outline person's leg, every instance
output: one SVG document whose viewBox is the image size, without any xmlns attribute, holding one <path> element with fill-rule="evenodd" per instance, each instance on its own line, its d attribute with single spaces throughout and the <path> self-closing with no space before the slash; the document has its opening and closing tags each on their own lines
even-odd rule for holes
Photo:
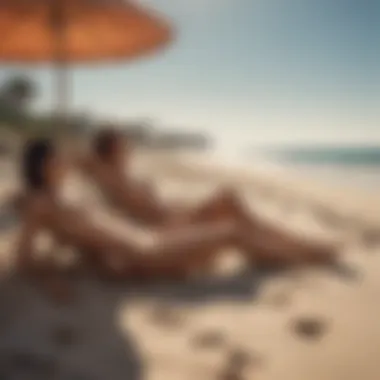
<svg viewBox="0 0 380 380">
<path fill-rule="evenodd" d="M 279 256 L 280 263 L 287 257 L 291 257 L 291 260 L 297 260 L 302 263 L 327 263 L 336 260 L 338 247 L 332 244 L 325 243 L 310 239 L 284 230 L 279 227 L 273 226 L 263 220 L 256 224 L 254 231 L 248 228 L 245 232 L 246 238 L 250 247 L 255 246 L 260 252 L 267 252 L 268 257 Z"/>
<path fill-rule="evenodd" d="M 194 238 L 196 238 L 197 229 L 200 236 L 202 236 L 202 231 L 207 230 L 207 224 L 211 230 L 216 227 L 230 224 L 231 228 L 235 228 L 235 233 L 225 236 L 221 236 L 213 241 L 208 241 L 204 248 L 199 244 L 197 254 L 190 258 L 194 264 L 198 261 L 198 268 L 206 269 L 213 261 L 218 252 L 222 249 L 231 246 L 237 247 L 243 256 L 249 263 L 253 263 L 256 267 L 275 267 L 279 268 L 283 267 L 307 264 L 317 264 L 327 265 L 336 261 L 338 257 L 337 253 L 338 247 L 331 244 L 325 244 L 307 239 L 290 233 L 271 226 L 262 221 L 253 226 L 249 223 L 237 224 L 233 220 L 224 222 L 221 218 L 221 222 L 213 222 L 203 224 L 205 228 L 202 227 L 202 223 L 197 223 L 194 229 Z M 167 231 L 166 241 L 170 240 L 170 231 Z"/>
<path fill-rule="evenodd" d="M 258 268 L 284 268 L 292 266 L 307 265 L 326 265 L 333 264 L 338 258 L 337 247 L 307 242 L 303 247 L 301 239 L 295 247 L 293 241 L 287 243 L 280 240 L 279 241 L 273 240 L 252 238 L 250 242 L 250 237 L 247 237 L 247 245 L 256 253 L 253 255 L 246 255 L 247 259 Z"/>
<path fill-rule="evenodd" d="M 167 217 L 165 222 L 160 228 L 163 235 L 177 234 L 177 232 L 187 228 L 200 228 L 203 224 L 208 223 L 213 224 L 226 223 L 230 222 L 235 224 L 236 228 L 242 228 L 243 224 L 249 226 L 253 226 L 253 220 L 251 220 L 249 214 L 235 192 L 231 190 L 224 189 L 211 197 L 199 205 L 181 212 L 167 212 Z M 202 270 L 207 271 L 211 266 L 213 262 L 213 252 L 218 252 L 227 246 L 242 247 L 241 240 L 238 234 L 228 240 L 228 245 L 223 238 L 206 247 L 204 252 L 199 252 L 199 258 L 203 253 L 204 258 L 201 263 Z"/>
<path fill-rule="evenodd" d="M 197 225 L 203 222 L 219 222 L 225 220 L 229 220 L 235 223 L 240 232 L 231 243 L 240 249 L 245 257 L 259 266 L 275 266 L 294 265 L 297 263 L 326 263 L 330 261 L 335 260 L 336 254 L 334 247 L 327 245 L 313 242 L 280 229 L 279 227 L 273 226 L 260 219 L 246 209 L 236 193 L 225 190 L 208 200 L 201 206 L 181 215 L 173 216 L 169 223 L 163 230 L 164 233 L 174 233 L 176 229 L 185 226 Z M 226 243 L 222 241 L 220 242 L 215 242 L 214 249 L 219 251 Z"/>
<path fill-rule="evenodd" d="M 177 212 L 168 213 L 167 219 L 165 225 L 167 227 L 185 226 L 195 224 L 201 222 L 213 222 L 227 220 L 232 220 L 239 223 L 244 222 L 249 224 L 253 224 L 253 217 L 250 216 L 236 193 L 231 190 L 224 189 L 208 199 L 202 204 L 192 209 L 188 209 L 182 212 L 176 213 Z"/>
<path fill-rule="evenodd" d="M 190 274 L 199 273 L 208 268 L 220 252 L 220 248 L 229 246 L 239 240 L 240 235 L 240 247 L 243 255 L 258 268 L 283 268 L 305 264 L 330 264 L 337 258 L 333 251 L 315 251 L 311 249 L 303 251 L 293 249 L 289 244 L 288 246 L 262 240 L 254 239 L 239 229 L 232 223 L 222 223 L 216 224 L 205 224 L 191 230 L 183 229 L 180 235 L 162 234 L 159 243 L 147 251 L 136 252 L 133 256 L 129 250 L 125 256 L 121 251 L 120 255 L 106 256 L 104 268 L 107 273 L 115 278 L 137 278 L 148 280 L 157 278 L 176 279 L 186 278 Z"/>
<path fill-rule="evenodd" d="M 157 278 L 180 279 L 185 277 L 190 274 L 206 268 L 209 264 L 217 255 L 220 251 L 218 247 L 230 245 L 237 233 L 235 225 L 231 223 L 218 223 L 220 224 L 208 225 L 204 224 L 194 228 L 184 228 L 175 235 L 171 233 L 166 234 L 164 233 L 160 234 L 156 244 L 147 249 L 136 249 L 132 253 L 129 246 L 112 251 L 108 250 L 99 255 L 102 265 L 98 266 L 103 275 L 107 277 L 112 277 L 116 279 L 139 279 L 148 280 Z"/>
<path fill-rule="evenodd" d="M 121 275 L 127 278 L 139 271 L 145 273 L 147 277 L 166 274 L 170 277 L 179 277 L 187 273 L 208 267 L 222 248 L 234 245 L 240 248 L 242 252 L 248 260 L 255 261 L 258 266 L 270 263 L 280 266 L 297 264 L 301 262 L 310 262 L 315 260 L 315 248 L 296 244 L 291 238 L 287 239 L 274 229 L 266 230 L 261 224 L 239 223 L 230 216 L 230 210 L 235 209 L 231 205 L 235 202 L 235 198 L 226 195 L 213 202 L 209 202 L 198 215 L 202 220 L 180 226 L 172 226 L 162 230 L 158 239 L 158 244 L 148 249 L 141 249 L 131 242 L 116 236 L 108 230 L 95 226 L 90 223 L 81 225 L 80 229 L 76 230 L 77 246 L 83 248 L 92 253 L 89 262 L 101 269 L 104 267 L 106 271 L 117 276 Z M 65 218 L 61 223 L 67 223 Z"/>
</svg>

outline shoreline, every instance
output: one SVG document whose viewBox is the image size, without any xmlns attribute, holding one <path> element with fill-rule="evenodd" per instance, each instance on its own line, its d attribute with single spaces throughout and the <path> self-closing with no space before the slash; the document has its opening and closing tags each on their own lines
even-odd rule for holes
<svg viewBox="0 0 380 380">
<path fill-rule="evenodd" d="M 163 160 L 161 165 L 156 162 L 157 156 L 144 152 L 140 152 L 155 162 L 155 176 L 167 175 L 168 170 L 173 174 L 180 175 L 188 180 L 203 180 L 225 183 L 235 187 L 250 189 L 261 188 L 265 193 L 265 189 L 281 198 L 307 203 L 311 206 L 322 209 L 326 208 L 344 218 L 354 219 L 361 223 L 367 224 L 371 227 L 380 227 L 380 201 L 376 192 L 332 183 L 318 179 L 306 178 L 292 170 L 284 169 L 280 172 L 267 172 L 263 170 L 236 165 L 225 166 L 221 163 L 209 162 L 207 155 L 202 156 L 198 154 L 193 156 L 170 155 L 170 153 L 164 153 L 157 157 Z"/>
</svg>

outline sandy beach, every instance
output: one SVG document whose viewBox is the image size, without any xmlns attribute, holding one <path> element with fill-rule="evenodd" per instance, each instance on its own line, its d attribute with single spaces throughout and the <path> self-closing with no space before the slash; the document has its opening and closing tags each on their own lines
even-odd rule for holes
<svg viewBox="0 0 380 380">
<path fill-rule="evenodd" d="M 251 173 L 207 165 L 200 159 L 142 152 L 136 162 L 136 175 L 153 179 L 161 196 L 169 202 L 195 204 L 222 184 L 231 186 L 239 191 L 247 206 L 264 218 L 290 231 L 317 239 L 340 242 L 342 246 L 341 267 L 329 270 L 312 268 L 280 273 L 246 273 L 234 259 L 234 252 L 226 252 L 221 268 L 213 278 L 196 279 L 183 284 L 163 284 L 152 286 L 102 284 L 92 279 L 73 279 L 78 294 L 73 305 L 58 307 L 50 304 L 38 290 L 10 273 L 5 273 L 0 292 L 0 323 L 2 334 L 0 349 L 4 379 L 13 379 L 13 367 L 37 366 L 25 360 L 25 352 L 39 357 L 38 379 L 112 379 L 185 380 L 189 379 L 306 380 L 376 380 L 380 378 L 379 360 L 380 326 L 378 322 L 380 286 L 380 205 L 372 195 L 289 177 L 274 178 L 264 173 Z M 18 223 L 17 217 L 3 206 L 1 213 L 1 252 L 5 263 L 11 263 L 13 245 Z M 1 163 L 0 202 L 4 202 L 10 191 L 17 187 L 14 163 L 4 159 Z M 75 179 L 69 190 L 96 206 L 96 197 L 90 197 Z"/>
</svg>

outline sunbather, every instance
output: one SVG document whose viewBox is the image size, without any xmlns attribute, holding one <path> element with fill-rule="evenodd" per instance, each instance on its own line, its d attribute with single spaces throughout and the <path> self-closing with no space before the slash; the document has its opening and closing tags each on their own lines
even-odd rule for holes
<svg viewBox="0 0 380 380">
<path fill-rule="evenodd" d="M 249 224 L 244 228 L 228 217 L 221 217 L 216 221 L 195 223 L 191 226 L 180 228 L 174 236 L 170 231 L 157 233 L 157 239 L 151 245 L 144 247 L 138 245 L 113 233 L 95 222 L 88 211 L 68 205 L 59 196 L 61 185 L 65 177 L 67 169 L 65 158 L 51 141 L 41 139 L 29 142 L 25 149 L 21 167 L 25 190 L 25 198 L 23 203 L 22 224 L 18 249 L 18 266 L 27 272 L 34 271 L 38 266 L 34 254 L 34 241 L 41 230 L 48 231 L 57 242 L 77 248 L 87 262 L 97 268 L 101 273 L 118 278 L 142 277 L 148 279 L 164 277 L 169 278 L 182 278 L 209 266 L 221 247 L 233 244 L 238 246 L 249 261 L 253 260 L 259 265 L 270 265 L 283 266 L 314 262 L 325 263 L 334 260 L 333 252 L 310 250 L 304 253 L 285 249 L 279 250 L 259 244 L 252 237 Z"/>
<path fill-rule="evenodd" d="M 316 256 L 322 261 L 334 254 L 333 247 L 304 239 L 298 236 L 292 235 L 261 220 L 248 210 L 233 191 L 226 189 L 221 189 L 214 195 L 198 207 L 180 211 L 163 203 L 156 195 L 153 187 L 146 183 L 142 185 L 128 175 L 128 164 L 132 156 L 131 147 L 122 134 L 112 129 L 103 129 L 95 135 L 90 152 L 81 162 L 82 169 L 96 184 L 112 205 L 128 217 L 148 226 L 172 228 L 174 234 L 175 228 L 192 226 L 204 222 L 216 222 L 228 219 L 237 225 L 239 229 L 249 231 L 252 242 L 259 248 L 276 254 L 291 252 L 295 255 L 303 256 L 304 261 Z"/>
</svg>

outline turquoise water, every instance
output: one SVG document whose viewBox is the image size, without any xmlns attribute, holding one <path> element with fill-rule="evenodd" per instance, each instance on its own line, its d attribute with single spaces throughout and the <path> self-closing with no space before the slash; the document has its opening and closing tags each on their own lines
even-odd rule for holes
<svg viewBox="0 0 380 380">
<path fill-rule="evenodd" d="M 256 147 L 250 149 L 248 154 L 240 147 L 235 147 L 231 144 L 224 144 L 217 153 L 218 158 L 217 163 L 223 162 L 232 166 L 237 165 L 239 168 L 241 165 L 256 170 L 258 169 L 280 175 L 289 171 L 296 176 L 300 175 L 302 178 L 357 188 L 376 190 L 380 190 L 380 146 L 320 146 L 301 147 L 301 146 Z"/>
<path fill-rule="evenodd" d="M 321 165 L 360 166 L 380 166 L 380 146 L 375 146 L 367 147 L 358 146 L 356 147 L 319 147 L 281 148 L 277 151 L 270 152 L 270 155 L 282 161 L 284 160 L 289 163 L 298 164 Z"/>
<path fill-rule="evenodd" d="M 342 147 L 311 147 L 281 148 L 269 151 L 265 154 L 283 167 L 287 167 L 299 173 L 306 178 L 315 179 L 350 187 L 363 188 L 374 190 L 380 189 L 380 146 L 359 146 L 349 147 L 346 146 Z"/>
<path fill-rule="evenodd" d="M 275 167 L 290 170 L 295 174 L 300 174 L 304 179 L 318 180 L 350 187 L 371 189 L 376 191 L 380 190 L 380 146 L 370 146 L 312 146 L 308 147 L 302 146 L 267 148 L 256 150 L 257 154 L 252 156 L 252 165 L 258 162 L 261 155 L 267 162 L 272 162 Z"/>
</svg>

